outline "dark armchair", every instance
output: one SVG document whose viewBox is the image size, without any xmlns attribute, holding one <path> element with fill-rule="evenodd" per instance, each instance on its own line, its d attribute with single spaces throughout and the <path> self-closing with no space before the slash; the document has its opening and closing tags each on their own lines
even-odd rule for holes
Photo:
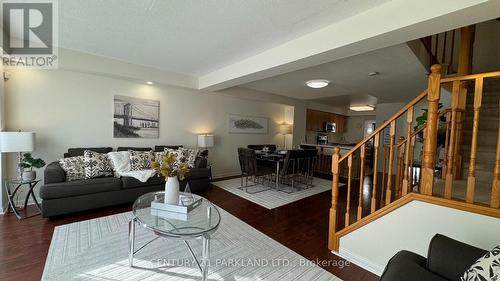
<svg viewBox="0 0 500 281">
<path fill-rule="evenodd" d="M 455 240 L 440 234 L 436 234 L 431 240 L 428 251 L 427 258 L 408 251 L 401 251 L 391 258 L 386 267 L 381 277 L 380 281 L 434 281 L 459 280 L 464 273 L 473 263 L 487 252 L 484 250 Z"/>
</svg>

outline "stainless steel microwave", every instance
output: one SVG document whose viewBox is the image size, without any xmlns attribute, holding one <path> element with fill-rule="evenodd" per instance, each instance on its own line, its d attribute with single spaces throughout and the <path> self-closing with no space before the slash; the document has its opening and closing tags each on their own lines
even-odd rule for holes
<svg viewBox="0 0 500 281">
<path fill-rule="evenodd" d="M 327 122 L 325 126 L 325 130 L 326 132 L 330 132 L 334 133 L 338 130 L 337 129 L 336 123 L 332 122 Z"/>
</svg>

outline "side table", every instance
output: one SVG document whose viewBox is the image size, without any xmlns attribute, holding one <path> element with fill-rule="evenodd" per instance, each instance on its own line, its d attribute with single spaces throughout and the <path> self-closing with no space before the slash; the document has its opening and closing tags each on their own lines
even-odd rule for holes
<svg viewBox="0 0 500 281">
<path fill-rule="evenodd" d="M 6 179 L 5 182 L 9 205 L 8 206 L 7 211 L 12 210 L 15 215 L 18 219 L 22 219 L 27 217 L 22 217 L 14 202 L 16 193 L 24 186 L 28 186 L 28 191 L 25 198 L 24 204 L 24 208 L 26 211 L 28 201 L 30 196 L 34 200 L 35 204 L 39 211 L 36 215 L 40 214 L 41 210 L 40 205 L 35 196 L 33 189 L 40 181 L 39 179 L 31 180 L 10 179 Z"/>
</svg>

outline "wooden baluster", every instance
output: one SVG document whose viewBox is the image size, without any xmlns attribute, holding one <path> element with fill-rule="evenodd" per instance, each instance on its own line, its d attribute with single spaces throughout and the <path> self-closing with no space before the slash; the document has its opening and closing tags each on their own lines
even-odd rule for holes
<svg viewBox="0 0 500 281">
<path fill-rule="evenodd" d="M 338 192 L 339 182 L 339 168 L 340 150 L 337 146 L 333 149 L 332 162 L 332 172 L 333 176 L 332 183 L 332 199 L 330 211 L 329 224 L 329 249 L 334 251 L 338 251 L 338 246 L 336 238 L 335 240 L 335 235 L 338 218 L 338 196 L 339 190 Z"/>
<path fill-rule="evenodd" d="M 347 188 L 347 200 L 346 204 L 345 223 L 345 227 L 347 227 L 350 223 L 350 204 L 351 186 L 352 166 L 352 155 L 351 153 L 348 157 L 348 169 Z"/>
<path fill-rule="evenodd" d="M 499 127 L 497 139 L 496 157 L 494 173 L 493 177 L 492 190 L 491 195 L 490 206 L 494 208 L 499 208 L 500 206 L 500 117 L 499 120 Z"/>
<path fill-rule="evenodd" d="M 392 199 L 391 200 L 392 193 L 391 188 L 392 190 L 392 176 L 393 168 L 394 152 L 395 130 L 395 120 L 393 120 L 390 124 L 390 140 L 389 149 L 387 179 L 386 195 L 385 204 L 386 205 L 390 204 Z"/>
<path fill-rule="evenodd" d="M 477 151 L 477 146 L 479 127 L 479 117 L 481 106 L 482 101 L 483 83 L 483 78 L 477 78 L 475 81 L 474 107 L 473 127 L 471 146 L 470 161 L 468 175 L 467 183 L 466 202 L 470 203 L 474 203 L 475 191 L 475 174 Z"/>
<path fill-rule="evenodd" d="M 360 174 L 359 183 L 360 181 L 359 188 L 358 208 L 357 211 L 357 220 L 359 221 L 362 217 L 362 203 L 364 179 L 365 161 L 366 144 L 363 144 L 360 149 L 361 149 L 360 156 Z"/>
<path fill-rule="evenodd" d="M 413 127 L 413 116 L 414 108 L 413 106 L 408 109 L 407 114 L 407 132 L 405 149 L 404 168 L 403 176 L 402 189 L 402 196 L 404 196 L 408 193 L 410 188 L 409 181 L 409 168 L 410 154 L 411 142 L 411 138 Z"/>
<path fill-rule="evenodd" d="M 443 179 L 445 174 L 446 174 L 447 164 L 447 155 L 449 142 L 450 134 L 449 129 L 450 131 L 450 123 L 451 118 L 450 116 L 450 112 L 446 112 L 445 114 L 444 112 L 445 122 L 445 141 L 443 149 L 444 149 L 444 153 L 443 160 L 442 169 L 440 177 L 440 179 Z"/>
<path fill-rule="evenodd" d="M 381 207 L 385 205 L 384 200 L 384 190 L 386 186 L 386 178 L 388 153 L 388 148 L 384 143 L 383 148 L 383 168 L 382 177 L 381 188 L 380 201 L 380 205 Z"/>
<path fill-rule="evenodd" d="M 412 135 L 411 139 L 411 143 L 410 154 L 411 154 L 410 161 L 410 170 L 409 172 L 410 174 L 409 179 L 410 177 L 409 187 L 409 191 L 412 192 L 413 192 L 413 186 L 416 182 L 414 179 L 414 153 L 416 137 Z"/>
<path fill-rule="evenodd" d="M 398 144 L 402 144 L 397 147 L 397 153 L 396 164 L 397 162 L 396 168 L 395 189 L 396 198 L 400 198 L 402 193 L 401 188 L 403 174 L 403 170 L 402 169 L 404 168 L 403 163 L 404 158 L 403 152 L 404 154 L 404 148 L 402 143 L 405 142 L 405 138 L 403 136 L 399 136 Z"/>
<path fill-rule="evenodd" d="M 374 158 L 372 166 L 373 166 L 373 187 L 372 191 L 371 208 L 371 213 L 375 212 L 376 208 L 377 185 L 378 175 L 377 176 L 378 171 L 377 169 L 378 165 L 378 155 L 379 149 L 380 135 L 378 132 L 374 137 Z"/>
<path fill-rule="evenodd" d="M 455 81 L 452 86 L 452 90 L 451 109 L 452 109 L 451 116 L 451 126 L 450 130 L 449 139 L 448 150 L 446 156 L 447 167 L 445 177 L 445 182 L 444 197 L 451 200 L 452 194 L 452 185 L 454 177 L 455 169 L 457 137 L 457 123 L 460 94 L 460 81 Z"/>
<path fill-rule="evenodd" d="M 427 96 L 428 104 L 426 134 L 424 142 L 422 169 L 422 181 L 420 187 L 420 193 L 427 195 L 432 195 L 433 189 L 437 142 L 438 122 L 438 105 L 440 97 L 440 88 L 441 66 L 437 64 L 431 67 L 431 74 L 429 75 L 428 82 Z"/>
</svg>

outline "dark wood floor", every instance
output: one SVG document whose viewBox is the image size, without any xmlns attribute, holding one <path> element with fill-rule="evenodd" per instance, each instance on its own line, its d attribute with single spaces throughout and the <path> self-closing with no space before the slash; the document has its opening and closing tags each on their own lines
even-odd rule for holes
<svg viewBox="0 0 500 281">
<path fill-rule="evenodd" d="M 301 255 L 311 260 L 342 260 L 327 250 L 328 228 L 328 213 L 331 201 L 331 192 L 326 192 L 271 210 L 262 207 L 217 187 L 213 186 L 203 195 L 222 208 L 279 242 Z M 103 209 L 65 216 L 49 220 L 36 216 L 20 221 L 12 214 L 8 214 L 0 218 L 0 280 L 18 280 L 27 281 L 40 279 L 53 232 L 54 226 L 130 211 L 131 205 Z M 354 264 L 341 268 L 333 266 L 323 268 L 344 280 L 371 281 L 379 278 Z"/>
</svg>

